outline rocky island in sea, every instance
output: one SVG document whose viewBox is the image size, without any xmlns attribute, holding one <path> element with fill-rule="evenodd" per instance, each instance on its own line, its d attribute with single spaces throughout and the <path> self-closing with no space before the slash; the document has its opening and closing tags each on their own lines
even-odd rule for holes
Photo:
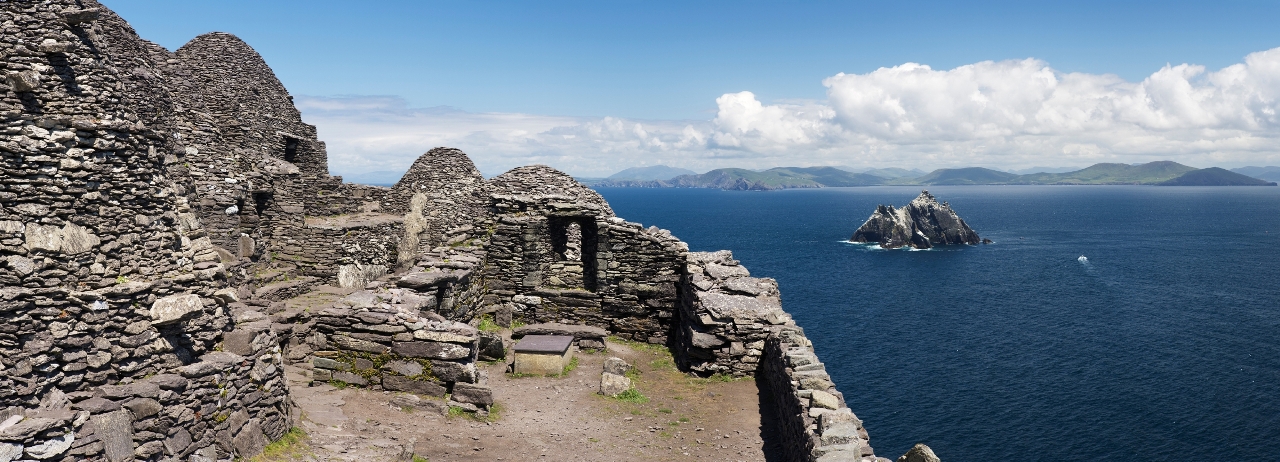
<svg viewBox="0 0 1280 462">
<path fill-rule="evenodd" d="M 891 205 L 879 205 L 876 210 L 860 228 L 851 236 L 851 241 L 861 243 L 877 243 L 883 248 L 889 249 L 909 246 L 918 249 L 926 249 L 941 245 L 990 243 L 990 240 L 982 239 L 954 212 L 946 202 L 940 203 L 926 190 L 901 209 L 896 209 Z"/>
</svg>

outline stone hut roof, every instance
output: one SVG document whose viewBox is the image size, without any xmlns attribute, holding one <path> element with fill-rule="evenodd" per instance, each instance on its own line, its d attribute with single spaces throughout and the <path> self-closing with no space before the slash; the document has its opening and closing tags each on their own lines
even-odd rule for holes
<svg viewBox="0 0 1280 462">
<path fill-rule="evenodd" d="M 421 155 L 413 164 L 387 195 L 383 209 L 384 213 L 403 214 L 408 212 L 411 199 L 416 193 L 424 193 L 432 200 L 427 209 L 439 211 L 438 215 L 448 215 L 463 218 L 474 217 L 482 214 L 488 199 L 489 185 L 467 155 L 459 149 L 444 147 L 437 147 Z"/>
<path fill-rule="evenodd" d="M 595 191 L 573 179 L 570 175 L 545 165 L 533 165 L 513 169 L 492 179 L 495 199 L 508 199 L 527 204 L 571 204 L 580 209 L 592 209 L 601 211 L 600 216 L 611 217 L 614 213 L 608 203 Z"/>
</svg>

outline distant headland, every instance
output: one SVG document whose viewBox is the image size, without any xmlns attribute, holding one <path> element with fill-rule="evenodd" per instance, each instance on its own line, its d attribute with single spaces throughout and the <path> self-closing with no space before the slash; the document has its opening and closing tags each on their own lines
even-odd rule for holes
<svg viewBox="0 0 1280 462">
<path fill-rule="evenodd" d="M 663 178 L 657 177 L 645 178 L 634 175 L 619 175 L 590 182 L 593 187 L 690 188 L 706 188 L 730 190 L 755 190 L 892 185 L 917 186 L 946 185 L 1146 185 L 1169 186 L 1277 186 L 1276 182 L 1249 175 L 1270 174 L 1275 167 L 1247 167 L 1231 170 L 1214 167 L 1199 169 L 1170 161 L 1155 161 L 1143 164 L 1100 163 L 1079 170 L 1057 173 L 1044 172 L 1020 174 L 979 167 L 938 169 L 928 173 L 917 170 L 891 168 L 857 171 L 836 167 L 778 167 L 760 171 L 737 168 L 716 169 L 702 174 L 687 174 Z M 654 166 L 655 171 L 669 172 L 670 167 Z"/>
</svg>

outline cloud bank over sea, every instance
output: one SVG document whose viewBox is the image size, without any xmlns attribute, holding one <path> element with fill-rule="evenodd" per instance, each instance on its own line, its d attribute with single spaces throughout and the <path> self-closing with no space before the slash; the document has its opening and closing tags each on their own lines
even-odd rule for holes
<svg viewBox="0 0 1280 462">
<path fill-rule="evenodd" d="M 544 163 L 580 176 L 605 176 L 630 166 L 665 164 L 699 171 L 728 166 L 750 168 L 821 165 L 923 168 L 970 166 L 1017 168 L 1045 165 L 1086 165 L 1098 162 L 1133 163 L 1167 159 L 1198 167 L 1280 163 L 1280 47 L 1247 55 L 1242 62 L 1215 71 L 1195 64 L 1166 65 L 1141 81 L 1131 82 L 1110 74 L 1064 73 L 1037 59 L 986 61 L 941 71 L 913 62 L 860 74 L 838 74 L 824 79 L 826 100 L 761 102 L 750 90 L 715 97 L 715 116 L 709 120 L 638 120 L 613 117 L 592 118 L 510 113 L 475 113 L 447 107 L 413 108 L 399 97 L 297 97 L 305 121 L 316 125 L 329 148 L 331 172 L 342 174 L 404 169 L 420 154 L 438 145 L 464 149 L 489 176 L 523 164 Z"/>
</svg>

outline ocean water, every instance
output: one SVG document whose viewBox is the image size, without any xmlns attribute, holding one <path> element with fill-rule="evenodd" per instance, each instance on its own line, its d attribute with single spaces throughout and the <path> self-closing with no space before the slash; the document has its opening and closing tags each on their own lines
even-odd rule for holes
<svg viewBox="0 0 1280 462">
<path fill-rule="evenodd" d="M 1280 188 L 1216 188 L 1115 186 L 956 186 L 929 188 L 940 200 L 947 201 L 980 235 L 996 243 L 924 251 L 882 250 L 845 242 L 878 204 L 904 205 L 920 191 L 906 186 L 751 192 L 686 189 L 600 189 L 620 217 L 670 230 L 696 250 L 730 249 L 756 276 L 778 279 L 785 307 L 805 330 L 852 409 L 864 420 L 877 454 L 894 459 L 916 442 L 928 443 L 945 461 L 1036 460 L 1152 461 L 1191 460 L 1280 460 Z"/>
</svg>

